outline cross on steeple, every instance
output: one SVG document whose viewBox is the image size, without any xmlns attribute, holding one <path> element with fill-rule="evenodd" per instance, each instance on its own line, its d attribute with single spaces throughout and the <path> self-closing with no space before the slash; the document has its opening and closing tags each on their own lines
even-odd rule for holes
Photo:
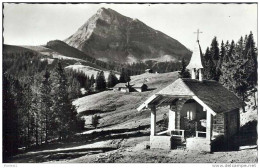
<svg viewBox="0 0 260 168">
<path fill-rule="evenodd" d="M 197 34 L 197 42 L 199 42 L 199 33 L 203 33 L 199 31 L 199 30 L 198 28 L 197 32 L 193 32 Z"/>
</svg>

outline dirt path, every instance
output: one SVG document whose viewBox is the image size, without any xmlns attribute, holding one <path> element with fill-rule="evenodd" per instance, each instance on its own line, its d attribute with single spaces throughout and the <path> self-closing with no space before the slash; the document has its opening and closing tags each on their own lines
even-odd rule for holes
<svg viewBox="0 0 260 168">
<path fill-rule="evenodd" d="M 64 160 L 59 162 L 65 163 L 69 163 L 67 162 L 74 163 L 257 163 L 257 149 L 255 148 L 251 149 L 247 149 L 239 151 L 220 152 L 208 153 L 202 153 L 194 151 L 184 150 L 178 149 L 180 150 L 168 150 L 168 151 L 156 149 L 146 149 L 146 147 L 149 143 L 149 138 L 148 136 L 142 137 L 123 140 L 120 143 L 121 148 L 115 150 L 102 153 L 87 155 L 77 158 L 69 160 Z"/>
</svg>

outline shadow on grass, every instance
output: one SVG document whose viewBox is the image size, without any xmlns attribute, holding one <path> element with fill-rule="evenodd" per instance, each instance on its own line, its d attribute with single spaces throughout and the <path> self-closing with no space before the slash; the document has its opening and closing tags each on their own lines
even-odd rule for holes
<svg viewBox="0 0 260 168">
<path fill-rule="evenodd" d="M 95 132 L 95 131 L 90 134 L 84 135 L 78 135 L 77 139 L 78 138 L 85 139 L 87 142 L 93 140 L 98 141 L 96 140 L 101 140 L 115 139 L 126 138 L 140 136 L 144 136 L 149 135 L 149 131 L 145 132 L 146 133 L 142 132 L 139 131 L 144 130 L 150 127 L 149 125 L 143 125 L 145 126 L 140 126 L 135 128 L 127 129 L 129 128 L 120 129 L 104 130 L 97 132 Z"/>
<path fill-rule="evenodd" d="M 35 163 L 42 162 L 55 161 L 65 159 L 71 159 L 80 157 L 86 155 L 101 153 L 117 149 L 121 146 L 114 147 L 116 146 L 111 147 L 81 148 L 77 148 L 71 149 L 71 148 L 83 145 L 91 144 L 102 141 L 117 139 L 124 139 L 128 138 L 137 137 L 147 136 L 150 134 L 149 131 L 140 131 L 150 126 L 140 126 L 140 127 L 129 129 L 107 130 L 108 131 L 93 132 L 92 134 L 84 135 L 77 135 L 70 139 L 65 142 L 57 142 L 53 144 L 45 144 L 38 147 L 34 147 L 34 148 L 24 152 L 23 154 L 19 154 L 13 157 L 6 160 L 5 163 Z"/>
<path fill-rule="evenodd" d="M 114 147 L 102 147 L 98 148 L 91 148 L 71 149 L 60 149 L 49 151 L 48 150 L 42 151 L 30 152 L 22 155 L 18 155 L 11 158 L 4 163 L 35 163 L 52 161 L 56 161 L 64 159 L 71 159 L 80 157 L 85 155 L 102 153 L 105 152 L 113 150 L 114 150 L 118 149 Z"/>
<path fill-rule="evenodd" d="M 83 111 L 78 114 L 79 117 L 92 115 L 95 114 L 100 113 L 104 113 L 111 112 L 116 110 L 116 108 L 113 104 L 112 106 L 107 106 L 106 109 L 102 110 L 97 109 L 95 110 L 89 110 Z"/>
</svg>

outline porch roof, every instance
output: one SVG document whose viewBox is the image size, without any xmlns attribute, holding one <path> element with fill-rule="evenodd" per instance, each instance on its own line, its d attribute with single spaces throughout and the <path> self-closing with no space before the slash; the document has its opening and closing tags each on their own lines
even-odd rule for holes
<svg viewBox="0 0 260 168">
<path fill-rule="evenodd" d="M 171 104 L 179 98 L 190 98 L 195 100 L 199 103 L 216 113 L 226 112 L 242 107 L 243 103 L 236 95 L 228 90 L 216 81 L 210 80 L 206 80 L 200 81 L 195 79 L 191 79 L 179 78 L 174 82 L 157 93 L 146 100 L 143 104 L 139 106 L 137 110 L 139 111 L 148 106 L 149 105 L 155 105 L 157 106 Z"/>
</svg>

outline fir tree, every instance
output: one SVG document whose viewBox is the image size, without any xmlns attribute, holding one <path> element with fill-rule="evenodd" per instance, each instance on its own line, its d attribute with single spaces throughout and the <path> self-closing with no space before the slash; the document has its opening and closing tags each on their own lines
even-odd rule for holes
<svg viewBox="0 0 260 168">
<path fill-rule="evenodd" d="M 42 129 L 44 133 L 45 137 L 44 136 L 45 142 L 46 143 L 48 143 L 49 135 L 53 135 L 52 130 L 55 129 L 51 127 L 54 125 L 54 121 L 52 107 L 53 104 L 52 99 L 52 95 L 51 91 L 52 91 L 51 87 L 50 74 L 48 70 L 46 70 L 43 76 L 43 78 L 42 82 L 40 86 L 40 103 L 42 120 L 42 124 L 43 128 Z"/>
<path fill-rule="evenodd" d="M 248 36 L 246 45 L 245 46 L 245 53 L 244 51 L 245 56 L 244 56 L 248 61 L 247 66 L 250 67 L 250 71 L 248 73 L 248 80 L 249 84 L 251 87 L 255 87 L 257 84 L 257 64 L 258 66 L 257 59 L 257 49 L 256 49 L 254 40 L 252 32 L 250 32 L 249 36 Z"/>
<path fill-rule="evenodd" d="M 88 90 L 89 90 L 91 86 L 91 82 L 89 76 L 87 76 L 85 83 L 85 89 Z"/>
<path fill-rule="evenodd" d="M 25 119 L 24 123 L 26 128 L 26 134 L 27 136 L 25 142 L 26 140 L 26 147 L 28 148 L 32 144 L 32 140 L 33 128 L 31 126 L 33 116 L 31 108 L 33 93 L 31 88 L 32 82 L 32 78 L 29 78 L 26 84 L 24 85 L 23 90 L 24 99 L 22 104 L 26 106 L 23 107 L 23 110 L 26 112 L 22 115 L 25 115 Z"/>
<path fill-rule="evenodd" d="M 118 80 L 115 74 L 111 71 L 110 72 L 108 77 L 108 81 L 107 84 L 108 88 L 111 88 L 115 86 L 118 82 Z"/>
<path fill-rule="evenodd" d="M 70 78 L 69 76 L 69 82 L 70 80 L 68 88 L 69 99 L 74 99 L 79 98 L 81 94 L 80 89 L 81 89 L 81 85 L 79 81 L 75 77 L 71 76 Z M 85 85 L 85 82 L 84 83 Z"/>
<path fill-rule="evenodd" d="M 119 82 L 122 83 L 126 83 L 125 76 L 126 76 L 125 73 L 125 69 L 123 67 L 120 74 Z"/>
<path fill-rule="evenodd" d="M 187 67 L 184 57 L 182 60 L 182 68 L 180 72 L 179 73 L 180 78 L 190 78 L 191 76 L 189 72 L 186 68 L 186 65 Z"/>
<path fill-rule="evenodd" d="M 11 92 L 11 84 L 7 77 L 6 77 L 4 73 L 3 78 L 3 126 L 3 162 L 5 162 L 8 157 L 13 155 L 17 153 L 18 151 L 18 121 L 17 106 L 16 108 L 14 97 Z"/>
<path fill-rule="evenodd" d="M 102 91 L 106 89 L 106 82 L 105 78 L 104 73 L 105 72 L 101 71 L 97 74 L 96 81 L 96 88 L 95 89 L 99 91 Z"/>
<path fill-rule="evenodd" d="M 124 68 L 122 68 L 119 81 L 121 82 L 119 83 L 123 83 L 130 82 L 131 79 L 130 78 L 131 73 L 130 70 L 128 70 Z"/>
<path fill-rule="evenodd" d="M 69 129 L 68 129 L 70 125 L 69 125 L 71 113 L 72 112 L 71 103 L 69 99 L 68 93 L 67 90 L 67 79 L 63 68 L 61 63 L 59 61 L 56 67 L 55 71 L 52 77 L 53 79 L 53 100 L 54 104 L 53 105 L 53 109 L 55 116 L 54 115 L 55 119 L 56 130 L 59 137 L 59 140 L 63 140 L 68 135 Z"/>
<path fill-rule="evenodd" d="M 92 73 L 90 80 L 90 86 L 92 87 L 94 85 L 95 81 L 94 75 Z"/>
<path fill-rule="evenodd" d="M 219 59 L 219 49 L 218 45 L 219 45 L 216 37 L 214 37 L 211 44 L 210 50 L 211 56 L 216 67 L 217 62 Z"/>
<path fill-rule="evenodd" d="M 204 65 L 203 76 L 205 79 L 212 80 L 215 78 L 216 72 L 215 73 L 216 69 L 216 68 L 213 61 L 209 47 L 208 49 L 207 47 L 204 58 L 205 62 L 202 64 Z"/>
</svg>

